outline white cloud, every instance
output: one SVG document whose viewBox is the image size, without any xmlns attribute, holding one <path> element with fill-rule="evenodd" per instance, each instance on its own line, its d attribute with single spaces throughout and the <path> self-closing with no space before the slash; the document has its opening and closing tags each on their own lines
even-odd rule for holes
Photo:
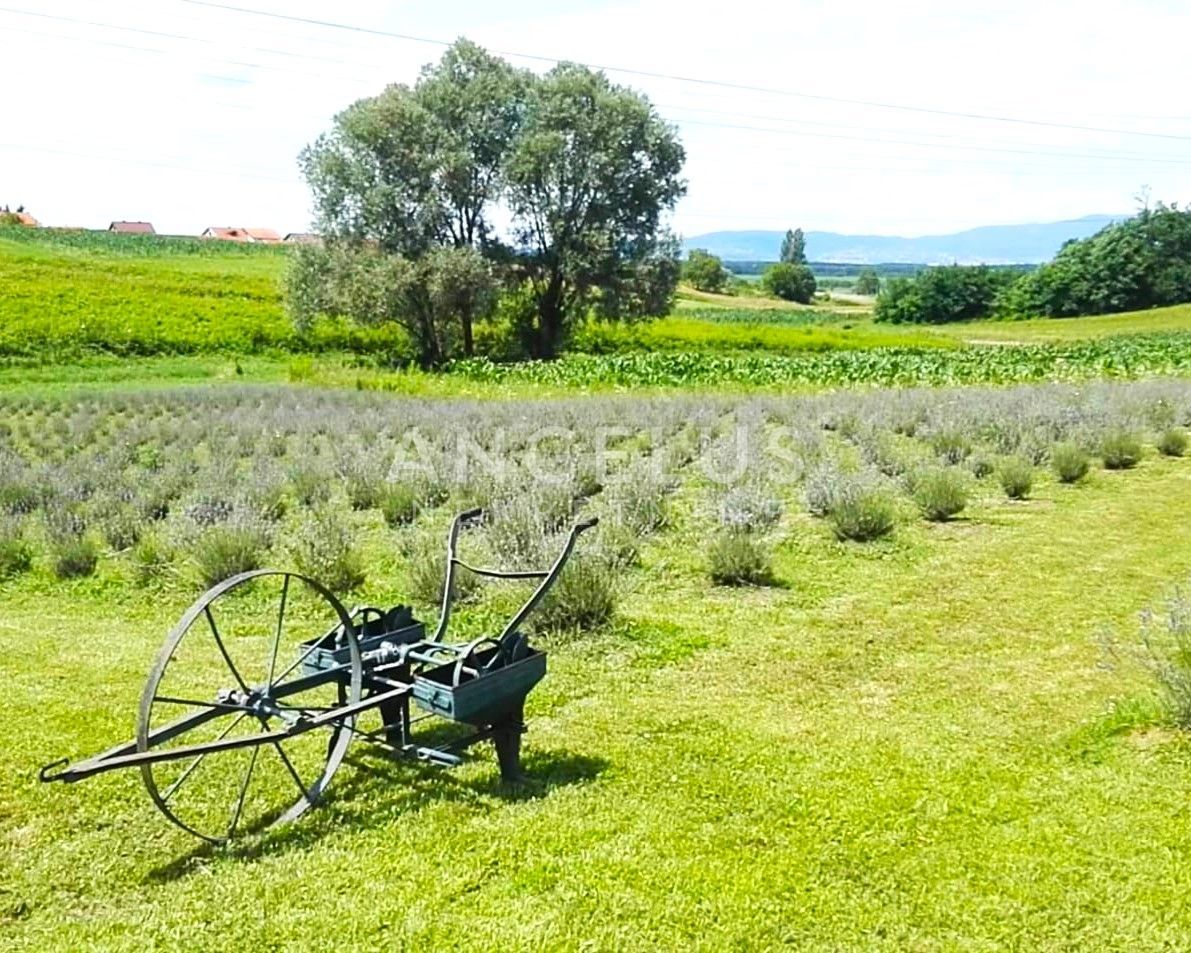
<svg viewBox="0 0 1191 953">
<path fill-rule="evenodd" d="M 450 4 L 236 0 L 245 6 L 449 40 L 463 33 L 488 47 L 806 94 L 778 95 L 615 73 L 613 78 L 644 90 L 681 129 L 688 153 L 689 193 L 675 220 L 687 235 L 713 229 L 801 225 L 805 228 L 913 234 L 998 222 L 1039 221 L 1128 208 L 1141 184 L 1163 199 L 1191 199 L 1191 141 L 1003 123 L 827 101 L 814 96 L 920 105 L 948 111 L 1010 115 L 1060 123 L 1191 136 L 1182 41 L 1191 20 L 1186 4 L 1175 2 L 1003 2 L 994 6 L 923 0 L 898 3 L 748 2 L 729 5 L 673 2 Z M 4 105 L 0 149 L 0 202 L 23 202 L 46 223 L 102 226 L 111 218 L 150 218 L 163 231 L 196 232 L 208 224 L 247 224 L 295 231 L 308 224 L 308 195 L 296 171 L 295 156 L 345 104 L 392 81 L 409 81 L 442 50 L 433 46 L 209 9 L 171 0 L 117 0 L 101 5 L 75 0 L 12 0 L 27 11 L 172 35 L 149 35 L 50 18 L 0 13 L 6 52 L 0 63 Z"/>
</svg>

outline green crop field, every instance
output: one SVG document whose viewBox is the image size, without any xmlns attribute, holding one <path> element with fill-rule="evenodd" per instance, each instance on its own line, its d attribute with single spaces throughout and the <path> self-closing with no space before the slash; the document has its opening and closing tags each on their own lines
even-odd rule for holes
<svg viewBox="0 0 1191 953">
<path fill-rule="evenodd" d="M 0 950 L 557 950 L 1144 950 L 1185 948 L 1190 931 L 1187 790 L 1191 782 L 1190 685 L 1191 311 L 1186 307 L 1112 317 L 893 329 L 841 309 L 683 292 L 671 318 L 629 327 L 587 324 L 558 362 L 460 361 L 437 373 L 391 367 L 404 345 L 396 331 L 329 323 L 298 336 L 285 318 L 279 288 L 286 251 L 202 242 L 9 229 L 0 233 L 0 703 Z M 348 605 L 411 603 L 423 619 L 436 621 L 444 532 L 454 512 L 481 504 L 488 519 L 463 539 L 465 558 L 526 568 L 550 557 L 572 520 L 600 517 L 530 634 L 549 654 L 549 674 L 528 698 L 524 785 L 503 785 L 489 744 L 455 770 L 391 760 L 358 738 L 318 807 L 289 827 L 266 828 L 283 763 L 266 750 L 254 782 L 243 751 L 215 759 L 177 797 L 240 828 L 227 847 L 199 843 L 157 813 L 136 772 L 116 771 L 74 785 L 37 783 L 40 766 L 129 740 L 144 679 L 170 628 L 209 583 L 253 566 L 293 567 L 328 580 Z M 491 635 L 519 594 L 466 577 L 451 638 Z M 242 812 L 218 800 L 220 782 L 245 776 Z M 256 591 L 225 605 L 246 618 L 267 605 Z M 228 643 L 237 657 L 257 644 L 248 631 Z"/>
</svg>

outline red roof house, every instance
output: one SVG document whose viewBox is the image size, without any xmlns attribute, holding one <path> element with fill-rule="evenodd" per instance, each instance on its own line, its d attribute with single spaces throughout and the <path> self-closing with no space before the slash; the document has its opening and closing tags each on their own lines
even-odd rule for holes
<svg viewBox="0 0 1191 953">
<path fill-rule="evenodd" d="M 108 232 L 127 234 L 143 234 L 152 235 L 156 234 L 154 228 L 151 223 L 147 222 L 125 221 L 113 221 L 109 226 Z"/>
</svg>

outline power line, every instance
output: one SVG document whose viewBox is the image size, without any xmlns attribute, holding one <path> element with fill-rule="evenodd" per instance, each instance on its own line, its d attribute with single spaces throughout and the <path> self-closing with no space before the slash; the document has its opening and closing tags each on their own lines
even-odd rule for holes
<svg viewBox="0 0 1191 953">
<path fill-rule="evenodd" d="M 938 116 L 1072 130 L 1185 141 L 1191 141 L 1191 136 L 1064 123 L 993 114 L 949 110 L 873 100 L 858 99 L 759 86 L 592 63 L 581 64 L 593 69 L 692 84 L 841 104 L 878 108 Z M 454 45 L 449 41 L 325 20 L 271 12 L 205 0 L 179 0 L 190 5 L 321 27 L 444 47 Z M 564 61 L 557 58 L 508 50 L 492 49 L 497 54 L 539 62 L 556 63 Z"/>
<path fill-rule="evenodd" d="M 949 140 L 965 144 L 956 146 L 915 140 L 868 137 L 833 136 L 782 129 L 772 129 L 740 123 L 719 123 L 690 119 L 681 119 L 688 124 L 772 134 L 920 146 L 931 148 L 955 148 L 976 151 L 1061 158 L 1083 158 L 1107 161 L 1140 161 L 1167 164 L 1186 164 L 1182 160 L 1136 155 L 1061 152 L 982 146 L 952 135 L 921 132 L 909 133 L 933 139 Z M 163 38 L 213 45 L 224 45 L 206 38 L 4 7 L 0 7 L 0 12 L 23 15 Z M 861 131 L 898 132 L 855 125 L 818 122 L 760 115 L 743 115 L 742 118 L 753 118 L 766 121 Z M 317 78 L 322 75 L 257 62 L 211 57 L 213 61 L 228 65 L 287 73 Z M 374 65 L 361 63 L 349 64 L 343 60 L 291 51 L 233 44 L 259 52 L 344 65 Z M 167 51 L 116 43 L 85 37 L 60 36 L 64 39 L 162 54 Z M 669 106 L 664 108 L 724 115 L 742 115 L 697 107 Z M 364 77 L 343 75 L 344 79 L 367 83 Z M 38 31 L 22 31 L 37 35 L 55 37 Z"/>
</svg>

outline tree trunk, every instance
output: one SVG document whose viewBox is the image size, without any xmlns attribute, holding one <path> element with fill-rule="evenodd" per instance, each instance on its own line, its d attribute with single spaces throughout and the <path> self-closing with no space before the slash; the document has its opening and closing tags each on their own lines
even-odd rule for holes
<svg viewBox="0 0 1191 953">
<path fill-rule="evenodd" d="M 557 356 L 560 344 L 563 320 L 562 307 L 562 275 L 554 274 L 539 301 L 538 311 L 539 323 L 535 358 L 551 360 Z"/>
<path fill-rule="evenodd" d="M 461 315 L 462 334 L 462 344 L 464 356 L 471 359 L 474 355 L 473 322 L 470 313 L 465 313 Z"/>
</svg>

